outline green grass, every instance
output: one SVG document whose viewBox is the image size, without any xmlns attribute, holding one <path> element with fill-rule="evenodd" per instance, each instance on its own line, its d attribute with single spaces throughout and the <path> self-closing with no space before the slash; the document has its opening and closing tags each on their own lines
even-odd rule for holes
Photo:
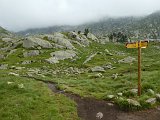
<svg viewBox="0 0 160 120">
<path fill-rule="evenodd" d="M 3 120 L 74 120 L 78 119 L 76 109 L 76 104 L 72 101 L 64 96 L 65 95 L 54 94 L 47 86 L 47 85 L 41 82 L 38 82 L 34 80 L 25 78 L 12 76 L 8 76 L 8 72 L 0 70 L 0 95 L 1 93 L 0 100 L 0 119 Z M 18 84 L 23 84 L 25 88 L 20 88 L 19 89 Z M 6 84 L 9 82 L 14 82 L 11 84 Z"/>
<path fill-rule="evenodd" d="M 77 60 L 75 61 L 70 60 L 70 59 L 62 61 L 58 64 L 54 64 L 52 65 L 45 62 L 44 59 L 49 58 L 51 52 L 56 51 L 51 49 L 47 49 L 43 50 L 43 53 L 38 56 L 34 57 L 22 58 L 23 49 L 19 47 L 15 54 L 11 55 L 5 60 L 1 60 L 1 63 L 5 63 L 9 64 L 9 66 L 13 65 L 18 66 L 22 66 L 26 67 L 25 70 L 17 71 L 11 70 L 20 74 L 25 74 L 28 68 L 37 68 L 41 70 L 41 74 L 45 75 L 44 79 L 42 76 L 34 75 L 40 79 L 47 80 L 57 82 L 59 89 L 62 89 L 66 91 L 74 93 L 84 97 L 93 97 L 97 99 L 101 99 L 108 100 L 107 95 L 114 94 L 117 98 L 117 93 L 122 92 L 124 100 L 128 98 L 134 99 L 142 103 L 149 97 L 155 97 L 148 94 L 146 89 L 152 88 L 156 93 L 160 93 L 160 56 L 159 58 L 160 52 L 153 46 L 160 46 L 160 43 L 149 43 L 149 45 L 146 49 L 142 49 L 142 96 L 140 97 L 129 92 L 132 89 L 137 88 L 137 61 L 133 62 L 132 65 L 124 63 L 119 63 L 117 61 L 129 56 L 133 57 L 137 60 L 137 56 L 138 50 L 136 49 L 127 49 L 124 44 L 108 43 L 105 45 L 101 45 L 93 42 L 89 47 L 81 48 L 83 47 L 76 46 L 77 50 L 78 56 Z M 107 72 L 102 73 L 103 77 L 98 78 L 90 77 L 91 76 L 97 73 L 87 72 L 78 75 L 74 74 L 66 74 L 61 72 L 69 67 L 73 67 L 85 69 L 90 69 L 91 67 L 104 65 L 110 63 L 111 63 L 113 67 L 117 67 L 114 69 L 109 69 L 105 71 Z M 116 103 L 123 107 L 125 107 L 129 109 L 133 107 L 133 106 L 126 105 L 126 102 L 121 100 L 117 102 L 117 99 L 113 99 Z M 92 60 L 85 64 L 82 63 L 92 54 L 96 53 L 97 51 L 98 53 Z M 25 60 L 34 60 L 35 62 L 29 65 L 21 65 L 20 63 Z M 52 71 L 60 70 L 60 72 L 55 75 L 51 72 L 45 73 L 43 72 L 44 70 L 43 66 L 47 66 L 45 70 Z M 117 79 L 112 79 L 112 75 L 116 73 L 119 75 Z M 141 109 L 152 107 L 145 104 L 142 104 Z M 109 52 L 113 54 L 113 56 L 108 55 L 105 51 L 107 48 Z M 121 52 L 126 53 L 123 55 L 117 55 L 117 52 Z"/>
</svg>

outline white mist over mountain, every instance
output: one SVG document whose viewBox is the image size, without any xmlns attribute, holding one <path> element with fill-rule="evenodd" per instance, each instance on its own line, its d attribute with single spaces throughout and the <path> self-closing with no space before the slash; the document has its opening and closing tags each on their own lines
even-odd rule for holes
<svg viewBox="0 0 160 120">
<path fill-rule="evenodd" d="M 146 15 L 160 9 L 160 1 L 158 0 L 0 0 L 0 26 L 12 31 L 17 31 L 24 30 L 30 28 L 37 28 L 58 25 L 76 25 L 92 21 L 96 21 L 106 16 L 112 16 L 116 17 L 123 16 L 135 16 Z"/>
</svg>

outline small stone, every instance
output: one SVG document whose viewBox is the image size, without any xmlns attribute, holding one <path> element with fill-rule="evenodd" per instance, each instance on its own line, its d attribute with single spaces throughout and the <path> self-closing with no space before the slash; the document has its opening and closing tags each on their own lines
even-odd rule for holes
<svg viewBox="0 0 160 120">
<path fill-rule="evenodd" d="M 112 77 L 113 79 L 117 79 L 118 78 L 118 74 L 116 73 L 117 74 L 113 74 Z"/>
<path fill-rule="evenodd" d="M 7 84 L 10 85 L 8 84 L 13 84 L 15 82 L 9 82 L 8 80 Z"/>
<path fill-rule="evenodd" d="M 105 72 L 104 68 L 99 66 L 96 66 L 90 69 L 92 70 L 90 71 L 95 72 Z"/>
<path fill-rule="evenodd" d="M 107 103 L 107 105 L 111 106 L 115 105 L 112 103 Z"/>
<path fill-rule="evenodd" d="M 122 96 L 124 94 L 122 93 L 117 93 L 118 96 Z"/>
<path fill-rule="evenodd" d="M 8 69 L 8 64 L 2 64 L 1 66 L 0 64 L 0 69 L 4 70 L 7 69 Z"/>
<path fill-rule="evenodd" d="M 151 89 L 146 90 L 151 94 L 154 95 L 155 92 Z"/>
<path fill-rule="evenodd" d="M 21 82 L 21 84 L 18 84 L 18 88 L 22 88 L 20 89 L 24 88 L 24 86 Z"/>
<path fill-rule="evenodd" d="M 139 89 L 131 89 L 130 92 L 134 94 L 137 94 L 138 90 Z"/>
<path fill-rule="evenodd" d="M 114 98 L 114 95 L 107 95 L 107 98 L 111 99 Z"/>
<path fill-rule="evenodd" d="M 156 103 L 156 98 L 150 98 L 146 100 L 146 103 L 152 104 L 151 105 Z"/>
<path fill-rule="evenodd" d="M 12 72 L 10 72 L 9 75 L 18 76 L 20 75 Z"/>
<path fill-rule="evenodd" d="M 160 94 L 156 94 L 156 98 L 159 102 L 160 100 Z"/>
<path fill-rule="evenodd" d="M 98 112 L 96 115 L 97 120 L 98 119 L 102 119 L 103 117 L 103 113 L 102 112 Z"/>
<path fill-rule="evenodd" d="M 127 99 L 128 103 L 135 106 L 141 106 L 139 102 L 135 100 L 131 99 Z"/>
</svg>

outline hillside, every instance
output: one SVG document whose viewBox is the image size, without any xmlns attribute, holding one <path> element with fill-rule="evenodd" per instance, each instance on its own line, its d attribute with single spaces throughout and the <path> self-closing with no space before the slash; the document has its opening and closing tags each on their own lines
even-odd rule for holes
<svg viewBox="0 0 160 120">
<path fill-rule="evenodd" d="M 136 39 L 134 38 L 142 39 L 146 38 L 151 39 L 159 39 L 160 37 L 160 32 L 159 34 L 160 28 L 160 12 L 158 11 L 156 12 L 151 14 L 147 16 L 139 17 L 130 17 L 112 18 L 107 18 L 103 19 L 98 22 L 92 23 L 76 26 L 58 26 L 46 28 L 36 29 L 32 29 L 25 31 L 19 32 L 19 34 L 23 34 L 24 35 L 28 34 L 43 33 L 49 33 L 61 31 L 69 31 L 74 30 L 78 31 L 79 30 L 84 31 L 85 28 L 89 28 L 91 32 L 100 36 L 108 34 L 116 33 L 121 32 L 125 34 L 131 39 Z"/>
<path fill-rule="evenodd" d="M 159 105 L 160 95 L 160 79 L 159 81 L 160 73 L 160 58 L 158 57 L 160 54 L 160 42 L 150 42 L 148 48 L 142 50 L 142 96 L 137 96 L 137 49 L 126 49 L 124 43 L 117 43 L 109 42 L 108 38 L 104 39 L 99 39 L 94 35 L 90 33 L 87 34 L 74 32 L 58 32 L 50 34 L 40 34 L 29 36 L 23 38 L 13 37 L 0 37 L 0 84 L 1 100 L 0 105 L 2 109 L 0 111 L 0 118 L 5 119 L 13 118 L 14 119 L 32 118 L 36 120 L 43 119 L 43 120 L 54 119 L 60 119 L 65 120 L 67 119 L 74 120 L 78 119 L 76 103 L 62 94 L 54 93 L 48 88 L 46 84 L 49 84 L 49 88 L 56 89 L 58 92 L 72 95 L 80 96 L 80 98 L 84 98 L 88 97 L 94 99 L 103 100 L 107 103 L 109 107 L 117 105 L 124 110 L 140 110 L 148 108 L 152 108 Z M 145 117 L 153 114 L 145 114 Z M 159 116 L 158 113 L 155 117 Z M 93 116 L 95 116 L 96 112 Z"/>
</svg>

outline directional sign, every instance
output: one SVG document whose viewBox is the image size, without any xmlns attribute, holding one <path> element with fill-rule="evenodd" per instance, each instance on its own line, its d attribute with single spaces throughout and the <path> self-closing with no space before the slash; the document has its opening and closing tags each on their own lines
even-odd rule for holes
<svg viewBox="0 0 160 120">
<path fill-rule="evenodd" d="M 140 41 L 140 47 L 142 48 L 146 48 L 148 45 L 148 41 Z"/>
<path fill-rule="evenodd" d="M 141 94 L 141 48 L 146 48 L 148 45 L 148 41 L 136 41 L 138 42 L 126 43 L 126 48 L 138 48 L 138 96 L 142 95 Z"/>
<path fill-rule="evenodd" d="M 137 47 L 146 48 L 148 45 L 148 41 L 142 41 L 138 42 L 139 41 L 135 42 L 126 43 L 126 48 L 139 48 Z"/>
</svg>

